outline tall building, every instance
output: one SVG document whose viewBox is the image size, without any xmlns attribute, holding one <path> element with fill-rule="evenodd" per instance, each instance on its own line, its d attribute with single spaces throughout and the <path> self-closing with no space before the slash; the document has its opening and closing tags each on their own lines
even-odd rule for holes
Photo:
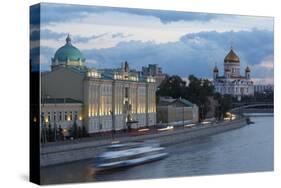
<svg viewBox="0 0 281 188">
<path fill-rule="evenodd" d="M 224 61 L 224 74 L 221 76 L 219 76 L 219 70 L 216 65 L 213 70 L 213 81 L 215 88 L 216 92 L 218 92 L 224 95 L 225 94 L 229 94 L 238 98 L 239 100 L 243 96 L 247 96 L 254 95 L 254 86 L 250 76 L 250 67 L 249 69 L 248 65 L 244 71 L 244 76 L 240 75 L 240 59 L 238 56 L 231 47 L 231 49 L 229 53 L 225 56 Z"/>
<path fill-rule="evenodd" d="M 86 60 L 80 50 L 73 45 L 69 36 L 67 36 L 65 45 L 58 49 L 52 59 L 51 71 L 42 73 L 41 82 L 41 91 L 42 101 L 52 101 L 52 104 L 42 104 L 43 119 L 49 118 L 47 122 L 53 125 L 59 118 L 64 129 L 69 129 L 73 123 L 73 118 L 67 117 L 73 114 L 77 115 L 81 124 L 85 125 L 89 133 L 93 133 L 131 128 L 136 128 L 150 126 L 156 124 L 156 83 L 154 77 L 149 75 L 145 76 L 135 71 L 131 71 L 128 62 L 122 63 L 121 67 L 116 69 L 99 69 L 89 68 L 85 66 Z M 82 101 L 76 106 L 67 103 L 67 101 Z M 63 118 L 54 117 L 59 114 L 64 114 Z M 55 101 L 61 101 L 60 105 Z M 66 98 L 69 100 L 61 100 Z M 68 123 L 63 121 L 69 121 Z"/>
<path fill-rule="evenodd" d="M 166 77 L 167 75 L 162 72 L 162 68 L 160 67 L 156 64 L 150 64 L 146 67 L 142 67 L 142 72 L 141 72 L 143 76 L 152 76 L 154 77 L 156 81 L 156 85 L 159 86 Z"/>
</svg>

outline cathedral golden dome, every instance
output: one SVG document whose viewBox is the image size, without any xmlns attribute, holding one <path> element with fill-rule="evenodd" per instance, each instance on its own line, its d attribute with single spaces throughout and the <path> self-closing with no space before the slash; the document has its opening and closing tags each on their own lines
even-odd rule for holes
<svg viewBox="0 0 281 188">
<path fill-rule="evenodd" d="M 225 64 L 227 62 L 233 62 L 240 63 L 240 59 L 239 58 L 233 50 L 232 47 L 230 51 L 225 57 L 224 60 Z"/>
</svg>

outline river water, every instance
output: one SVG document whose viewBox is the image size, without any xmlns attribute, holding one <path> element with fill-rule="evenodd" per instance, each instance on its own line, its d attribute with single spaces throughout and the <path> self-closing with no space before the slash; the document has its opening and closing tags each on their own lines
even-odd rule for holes
<svg viewBox="0 0 281 188">
<path fill-rule="evenodd" d="M 89 166 L 90 161 L 86 160 L 72 163 L 42 168 L 41 172 L 42 184 L 65 183 L 81 182 L 123 180 L 173 177 L 203 175 L 237 173 L 271 171 L 273 170 L 273 154 L 274 148 L 273 139 L 274 133 L 273 116 L 259 117 L 250 117 L 255 123 L 238 129 L 214 135 L 196 139 L 183 143 L 172 145 L 166 148 L 170 155 L 169 157 L 159 161 L 129 168 L 94 175 Z"/>
</svg>

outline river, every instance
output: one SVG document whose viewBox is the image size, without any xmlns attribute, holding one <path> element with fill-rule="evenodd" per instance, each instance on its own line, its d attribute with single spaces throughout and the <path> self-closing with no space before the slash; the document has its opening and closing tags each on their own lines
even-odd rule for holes
<svg viewBox="0 0 281 188">
<path fill-rule="evenodd" d="M 159 161 L 116 171 L 112 171 L 105 173 L 93 175 L 92 171 L 89 167 L 90 160 L 86 160 L 72 163 L 47 167 L 41 169 L 42 184 L 66 183 L 100 181 L 110 181 L 155 178 L 177 177 L 184 176 L 206 175 L 217 174 L 240 173 L 252 172 L 271 171 L 273 170 L 274 135 L 273 116 L 262 116 L 260 117 L 255 115 L 250 119 L 256 123 L 238 129 L 210 136 L 199 138 L 183 143 L 172 145 L 166 148 L 170 155 L 169 157 Z"/>
</svg>

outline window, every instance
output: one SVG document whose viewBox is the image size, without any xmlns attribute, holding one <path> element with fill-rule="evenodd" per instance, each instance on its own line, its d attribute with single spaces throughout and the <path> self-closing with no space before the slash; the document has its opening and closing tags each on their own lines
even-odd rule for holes
<svg viewBox="0 0 281 188">
<path fill-rule="evenodd" d="M 78 119 L 77 116 L 77 111 L 74 111 L 74 119 Z"/>
<path fill-rule="evenodd" d="M 53 120 L 56 121 L 56 112 L 54 112 L 53 115 Z"/>
<path fill-rule="evenodd" d="M 128 98 L 129 94 L 129 88 L 126 87 L 125 90 L 125 98 Z"/>
<path fill-rule="evenodd" d="M 73 115 L 71 111 L 70 113 L 70 119 L 72 122 L 73 119 Z"/>
<path fill-rule="evenodd" d="M 65 112 L 65 116 L 64 120 L 67 121 L 67 112 Z"/>
<path fill-rule="evenodd" d="M 63 120 L 62 119 L 62 112 L 59 112 L 59 121 Z"/>
</svg>

